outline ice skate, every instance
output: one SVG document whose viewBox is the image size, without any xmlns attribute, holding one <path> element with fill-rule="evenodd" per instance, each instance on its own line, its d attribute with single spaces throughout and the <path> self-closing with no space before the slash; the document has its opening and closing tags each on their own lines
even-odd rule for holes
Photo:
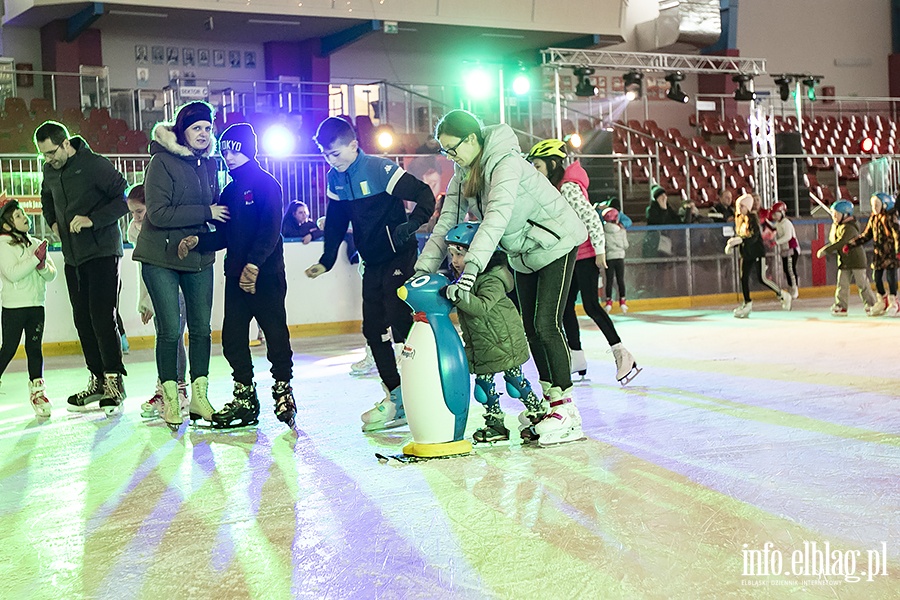
<svg viewBox="0 0 900 600">
<path fill-rule="evenodd" d="M 473 440 L 476 444 L 489 443 L 493 443 L 505 441 L 509 441 L 510 437 L 509 429 L 504 425 L 504 416 L 501 412 L 500 414 L 484 414 L 485 423 L 485 427 L 477 429 L 473 435 Z"/>
<path fill-rule="evenodd" d="M 585 354 L 583 350 L 571 350 L 571 373 L 580 375 L 583 381 L 587 372 L 587 363 Z"/>
<path fill-rule="evenodd" d="M 198 420 L 202 419 L 208 422 L 212 423 L 214 410 L 208 399 L 208 377 L 202 376 L 194 379 L 191 383 L 191 394 L 188 411 L 190 420 L 195 426 Z"/>
<path fill-rule="evenodd" d="M 163 391 L 161 381 L 157 380 L 155 392 L 151 399 L 141 404 L 141 417 L 147 419 L 157 418 L 161 415 L 163 404 Z"/>
<path fill-rule="evenodd" d="M 99 405 L 104 411 L 107 416 L 112 416 L 120 412 L 126 395 L 124 387 L 123 378 L 122 374 L 116 373 L 104 373 L 103 393 L 99 401 Z"/>
<path fill-rule="evenodd" d="M 795 286 L 791 286 L 791 296 L 794 300 L 799 298 L 799 289 L 797 285 L 793 285 Z"/>
<path fill-rule="evenodd" d="M 255 384 L 246 385 L 235 381 L 233 396 L 233 400 L 225 405 L 221 410 L 212 414 L 213 429 L 227 429 L 257 425 L 260 409 Z"/>
<path fill-rule="evenodd" d="M 47 418 L 51 416 L 51 405 L 49 399 L 46 398 L 45 391 L 44 380 L 40 378 L 29 382 L 30 402 L 36 416 L 40 418 Z"/>
<path fill-rule="evenodd" d="M 276 381 L 272 389 L 272 395 L 275 402 L 275 407 L 274 412 L 279 421 L 287 424 L 289 428 L 293 429 L 295 424 L 296 406 L 290 383 L 286 381 Z"/>
<path fill-rule="evenodd" d="M 895 317 L 900 316 L 900 302 L 897 295 L 888 295 L 886 314 L 889 317 Z"/>
<path fill-rule="evenodd" d="M 783 310 L 790 311 L 792 306 L 792 302 L 793 298 L 790 293 L 786 290 L 781 290 L 781 293 L 779 299 Z"/>
<path fill-rule="evenodd" d="M 366 344 L 365 351 L 365 355 L 361 360 L 351 364 L 350 374 L 354 376 L 362 376 L 370 374 L 378 370 L 377 369 L 370 347 Z"/>
<path fill-rule="evenodd" d="M 585 439 L 582 431 L 580 414 L 571 399 L 571 388 L 565 392 L 554 386 L 550 391 L 551 400 L 550 405 L 550 412 L 538 423 L 534 426 L 534 430 L 538 435 L 538 444 L 543 447 L 556 445 Z"/>
<path fill-rule="evenodd" d="M 619 303 L 619 307 L 621 312 L 624 314 L 628 312 L 628 307 L 625 298 L 620 298 Z"/>
<path fill-rule="evenodd" d="M 178 393 L 179 403 L 181 410 L 184 415 L 189 415 L 189 402 L 188 387 L 185 381 L 178 380 Z"/>
<path fill-rule="evenodd" d="M 831 315 L 837 317 L 844 317 L 848 316 L 848 312 L 847 308 L 841 307 L 837 305 L 833 305 L 831 308 Z"/>
<path fill-rule="evenodd" d="M 360 416 L 363 422 L 362 431 L 367 432 L 377 431 L 399 427 L 407 424 L 407 421 L 402 403 L 402 397 L 401 390 L 399 386 L 394 390 L 389 392 L 383 383 L 382 386 L 386 395 L 384 399 L 374 405 L 375 407 L 365 412 Z"/>
<path fill-rule="evenodd" d="M 624 346 L 621 342 L 611 347 L 617 367 L 616 379 L 623 386 L 627 385 L 631 381 L 640 373 L 642 369 L 638 367 L 633 356 Z"/>
<path fill-rule="evenodd" d="M 733 314 L 735 318 L 748 318 L 752 310 L 752 301 L 744 303 L 742 303 L 738 308 L 734 309 Z"/>
<path fill-rule="evenodd" d="M 887 297 L 881 294 L 877 294 L 875 303 L 868 311 L 868 316 L 872 317 L 876 317 L 881 316 L 885 314 L 887 309 Z"/>
<path fill-rule="evenodd" d="M 88 405 L 98 402 L 103 394 L 101 379 L 91 373 L 88 384 L 86 389 L 70 396 L 67 401 L 67 410 L 71 412 L 84 412 L 96 408 Z"/>
<path fill-rule="evenodd" d="M 607 299 L 604 305 L 604 309 L 608 314 L 612 312 L 613 307 L 613 303 L 611 299 Z"/>
<path fill-rule="evenodd" d="M 160 414 L 163 419 L 170 430 L 177 431 L 183 422 L 183 418 L 178 397 L 178 385 L 176 381 L 167 381 L 162 383 L 163 397 L 163 406 Z"/>
</svg>

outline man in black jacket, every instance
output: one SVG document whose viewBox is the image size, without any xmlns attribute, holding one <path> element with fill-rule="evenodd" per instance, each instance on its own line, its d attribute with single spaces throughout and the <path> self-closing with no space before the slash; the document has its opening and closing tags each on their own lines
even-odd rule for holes
<svg viewBox="0 0 900 600">
<path fill-rule="evenodd" d="M 85 140 L 77 136 L 71 138 L 64 125 L 49 120 L 37 128 L 33 139 L 44 161 L 41 194 L 42 209 L 45 219 L 60 240 L 65 263 L 65 275 L 75 325 L 90 376 L 88 388 L 68 398 L 68 411 L 83 412 L 96 400 L 108 416 L 119 411 L 125 396 L 122 376 L 126 373 L 122 359 L 122 347 L 116 321 L 119 281 L 119 263 L 124 251 L 118 220 L 128 212 L 125 196 L 126 180 L 107 159 L 92 152 Z"/>
<path fill-rule="evenodd" d="M 260 408 L 253 379 L 253 368 L 248 338 L 251 319 L 255 318 L 265 336 L 274 384 L 272 391 L 277 418 L 293 428 L 296 408 L 291 386 L 292 372 L 292 352 L 286 314 L 285 301 L 287 289 L 281 232 L 282 212 L 282 190 L 280 184 L 256 161 L 256 135 L 251 125 L 241 122 L 226 129 L 219 141 L 220 151 L 232 178 L 222 193 L 220 201 L 228 207 L 231 219 L 209 234 L 184 238 L 179 254 L 183 254 L 196 245 L 199 251 L 226 249 L 225 266 L 225 305 L 222 335 L 223 352 L 233 371 L 234 399 L 212 416 L 214 428 L 238 427 L 257 423 Z"/>
</svg>

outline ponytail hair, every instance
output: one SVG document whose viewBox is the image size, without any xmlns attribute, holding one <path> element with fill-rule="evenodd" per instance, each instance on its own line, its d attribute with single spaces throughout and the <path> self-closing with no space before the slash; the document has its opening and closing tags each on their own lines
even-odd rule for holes
<svg viewBox="0 0 900 600">
<path fill-rule="evenodd" d="M 472 162 L 468 170 L 468 174 L 463 185 L 463 192 L 466 197 L 478 197 L 484 188 L 484 174 L 481 160 L 484 148 L 484 137 L 481 124 L 475 115 L 465 110 L 457 109 L 449 112 L 439 121 L 436 127 L 434 137 L 436 138 L 444 134 L 464 139 L 470 135 L 474 134 L 481 149 Z"/>
</svg>

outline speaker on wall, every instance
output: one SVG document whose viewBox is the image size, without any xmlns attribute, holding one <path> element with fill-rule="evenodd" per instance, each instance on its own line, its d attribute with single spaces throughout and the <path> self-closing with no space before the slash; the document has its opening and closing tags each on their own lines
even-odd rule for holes
<svg viewBox="0 0 900 600">
<path fill-rule="evenodd" d="M 804 158 L 796 157 L 789 157 L 789 155 L 803 155 L 801 135 L 797 132 L 775 133 L 775 147 L 778 199 L 786 203 L 792 215 L 796 196 L 799 201 L 799 210 L 801 215 L 810 215 L 810 206 L 809 189 L 805 186 L 803 176 L 806 172 L 806 162 Z M 794 168 L 795 164 L 797 173 L 796 182 L 794 178 Z"/>
</svg>

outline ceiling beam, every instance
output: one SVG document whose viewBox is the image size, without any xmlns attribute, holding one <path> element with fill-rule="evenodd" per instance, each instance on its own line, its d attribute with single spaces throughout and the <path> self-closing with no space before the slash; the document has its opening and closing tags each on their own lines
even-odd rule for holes
<svg viewBox="0 0 900 600">
<path fill-rule="evenodd" d="M 382 20 L 371 20 L 350 27 L 332 34 L 323 37 L 321 41 L 321 49 L 322 55 L 327 56 L 357 41 L 363 37 L 382 29 Z"/>
<path fill-rule="evenodd" d="M 678 71 L 709 74 L 722 73 L 758 75 L 766 72 L 766 59 L 718 56 L 687 55 L 654 53 L 626 52 L 601 50 L 583 50 L 563 48 L 549 48 L 542 51 L 543 65 L 553 67 L 588 67 L 612 69 L 632 69 L 646 71 Z"/>
<path fill-rule="evenodd" d="M 90 4 L 82 10 L 68 19 L 66 23 L 66 42 L 72 42 L 83 32 L 105 13 L 105 7 L 103 3 L 95 2 Z"/>
</svg>

